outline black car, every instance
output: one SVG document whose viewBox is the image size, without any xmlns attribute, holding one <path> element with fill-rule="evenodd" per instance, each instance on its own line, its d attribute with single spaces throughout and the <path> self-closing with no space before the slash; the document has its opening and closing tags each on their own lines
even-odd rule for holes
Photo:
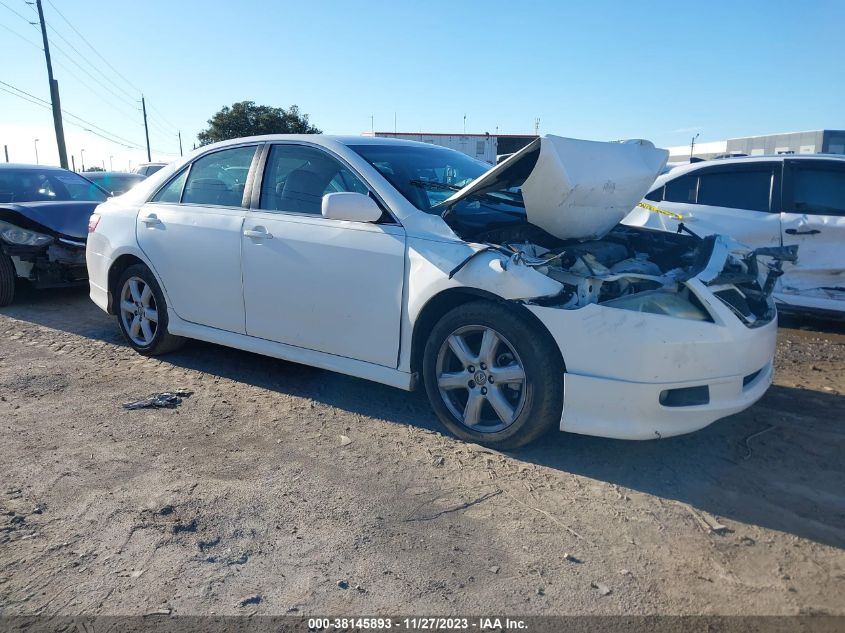
<svg viewBox="0 0 845 633">
<path fill-rule="evenodd" d="M 124 193 L 146 178 L 146 176 L 138 173 L 133 173 L 114 171 L 94 171 L 92 172 L 85 172 L 85 177 L 113 195 L 120 195 Z"/>
<path fill-rule="evenodd" d="M 85 256 L 88 220 L 96 206 L 107 199 L 109 195 L 104 189 L 75 173 L 61 168 L 31 165 L 0 164 L 0 306 L 7 305 L 13 301 L 17 279 L 29 280 L 35 287 L 48 288 L 86 283 L 87 279 Z"/>
</svg>

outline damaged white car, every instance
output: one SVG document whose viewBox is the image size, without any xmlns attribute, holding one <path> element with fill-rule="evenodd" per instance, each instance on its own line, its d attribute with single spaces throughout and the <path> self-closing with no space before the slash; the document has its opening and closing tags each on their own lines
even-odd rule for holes
<svg viewBox="0 0 845 633">
<path fill-rule="evenodd" d="M 786 252 L 775 248 L 756 253 L 720 237 L 705 238 L 617 225 L 648 190 L 667 157 L 647 142 L 599 143 L 548 136 L 538 140 L 493 168 L 453 150 L 412 142 L 378 138 L 311 136 L 249 137 L 205 147 L 165 168 L 123 196 L 100 205 L 91 219 L 87 255 L 92 300 L 115 316 L 129 344 L 144 355 L 175 350 L 185 338 L 200 339 L 365 378 L 408 390 L 423 384 L 439 420 L 458 437 L 499 448 L 513 448 L 532 441 L 551 428 L 616 438 L 649 439 L 689 432 L 752 405 L 771 384 L 777 317 L 770 294 Z"/>
</svg>

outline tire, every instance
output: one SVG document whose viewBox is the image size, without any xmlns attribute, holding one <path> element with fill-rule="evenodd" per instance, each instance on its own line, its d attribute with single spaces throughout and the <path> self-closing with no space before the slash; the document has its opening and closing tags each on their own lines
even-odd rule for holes
<svg viewBox="0 0 845 633">
<path fill-rule="evenodd" d="M 489 301 L 476 301 L 458 306 L 442 317 L 432 330 L 426 343 L 423 358 L 423 378 L 430 403 L 443 425 L 459 438 L 501 450 L 512 449 L 527 445 L 559 425 L 563 406 L 563 363 L 553 338 L 509 307 Z"/>
<path fill-rule="evenodd" d="M 16 273 L 14 265 L 8 256 L 0 254 L 0 307 L 6 306 L 12 303 L 14 298 L 16 282 Z"/>
<path fill-rule="evenodd" d="M 145 355 L 154 356 L 165 354 L 181 348 L 185 342 L 184 338 L 170 334 L 167 329 L 168 323 L 166 301 L 159 285 L 149 268 L 141 263 L 129 267 L 120 275 L 115 290 L 115 306 L 119 327 L 129 345 L 138 352 Z"/>
</svg>

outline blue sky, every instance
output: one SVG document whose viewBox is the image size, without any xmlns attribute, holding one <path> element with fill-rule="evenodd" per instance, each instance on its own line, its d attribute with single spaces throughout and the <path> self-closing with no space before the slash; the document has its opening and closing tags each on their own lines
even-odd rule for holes
<svg viewBox="0 0 845 633">
<path fill-rule="evenodd" d="M 531 133 L 537 116 L 541 132 L 591 139 L 648 138 L 663 146 L 685 144 L 698 131 L 701 141 L 802 129 L 845 128 L 844 0 L 663 2 L 652 1 L 532 2 L 465 1 L 381 2 L 313 0 L 302 2 L 244 0 L 223 4 L 193 0 L 104 3 L 79 0 L 44 0 L 64 108 L 110 133 L 142 146 L 144 137 L 136 100 L 142 89 L 151 108 L 151 143 L 162 159 L 179 150 L 174 130 L 181 129 L 186 150 L 215 110 L 239 100 L 286 107 L 296 102 L 324 132 L 357 134 L 370 129 L 370 115 L 377 130 L 393 130 L 395 113 L 400 131 L 462 131 L 465 113 L 469 132 Z M 0 11 L 0 80 L 47 100 L 47 80 L 39 32 L 11 10 L 35 21 L 36 15 L 24 0 L 1 0 Z M 34 161 L 34 138 L 38 137 L 41 162 L 56 162 L 50 111 L 0 91 L 0 144 L 9 144 L 12 161 Z M 86 164 L 140 162 L 145 154 L 84 132 L 80 126 L 66 125 L 70 152 L 85 148 Z M 56 12 L 56 7 L 118 73 L 108 67 Z"/>
</svg>

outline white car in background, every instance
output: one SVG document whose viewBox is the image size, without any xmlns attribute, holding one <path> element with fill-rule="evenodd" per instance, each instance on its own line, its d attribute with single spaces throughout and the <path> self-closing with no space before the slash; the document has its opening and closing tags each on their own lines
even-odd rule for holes
<svg viewBox="0 0 845 633">
<path fill-rule="evenodd" d="M 649 227 L 675 232 L 681 222 L 690 230 L 702 236 L 714 233 L 724 234 L 753 247 L 780 246 L 798 246 L 797 261 L 784 263 L 784 273 L 777 283 L 774 294 L 777 301 L 789 307 L 845 313 L 845 157 L 813 155 L 746 157 L 699 162 L 676 168 L 658 178 L 643 202 L 669 214 L 638 207 L 624 220 L 624 224 Z"/>
<path fill-rule="evenodd" d="M 512 448 L 532 441 L 551 428 L 616 438 L 649 439 L 689 432 L 752 405 L 770 386 L 777 325 L 775 308 L 765 289 L 778 270 L 759 263 L 755 254 L 722 238 L 701 238 L 616 225 L 647 191 L 666 160 L 666 152 L 648 143 L 597 143 L 550 136 L 538 139 L 494 168 L 456 151 L 427 144 L 381 138 L 280 135 L 239 139 L 208 146 L 165 168 L 123 196 L 99 206 L 91 220 L 87 256 L 92 300 L 115 316 L 129 344 L 142 354 L 160 354 L 177 348 L 185 338 L 199 339 L 357 376 L 407 390 L 423 384 L 438 418 L 458 437 L 499 448 Z"/>
</svg>

